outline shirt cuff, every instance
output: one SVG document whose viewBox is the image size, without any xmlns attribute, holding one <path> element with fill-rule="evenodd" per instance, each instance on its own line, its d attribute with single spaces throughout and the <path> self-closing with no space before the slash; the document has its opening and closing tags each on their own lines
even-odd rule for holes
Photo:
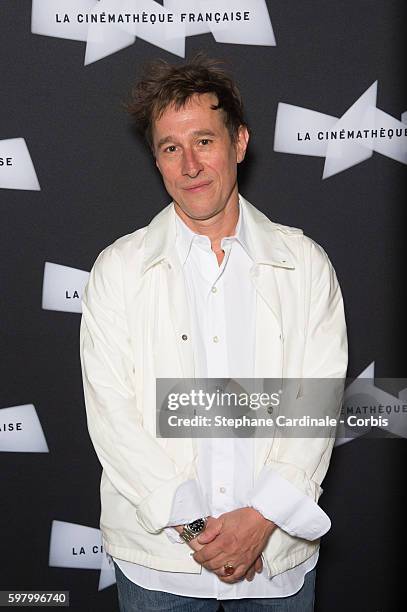
<svg viewBox="0 0 407 612">
<path fill-rule="evenodd" d="M 185 543 L 177 531 L 173 526 L 189 523 L 199 518 L 209 516 L 209 509 L 198 483 L 196 479 L 189 479 L 178 486 L 173 499 L 170 517 L 168 524 L 164 529 L 167 536 L 172 543 Z"/>
<path fill-rule="evenodd" d="M 172 543 L 181 543 L 181 544 L 185 543 L 185 539 L 184 541 L 180 536 L 180 535 L 176 529 L 172 527 L 166 527 L 165 526 L 164 531 L 168 538 Z"/>
<path fill-rule="evenodd" d="M 272 521 L 291 536 L 298 537 L 311 541 L 319 538 L 331 528 L 331 522 L 328 516 L 312 498 L 304 494 L 276 471 L 265 466 L 260 473 L 254 487 L 249 496 L 248 505 L 256 509 L 267 519 Z"/>
<path fill-rule="evenodd" d="M 210 512 L 206 501 L 203 495 L 198 482 L 196 479 L 189 479 L 178 486 L 174 494 L 170 516 L 167 526 L 171 526 L 189 523 L 199 518 L 209 516 Z"/>
</svg>

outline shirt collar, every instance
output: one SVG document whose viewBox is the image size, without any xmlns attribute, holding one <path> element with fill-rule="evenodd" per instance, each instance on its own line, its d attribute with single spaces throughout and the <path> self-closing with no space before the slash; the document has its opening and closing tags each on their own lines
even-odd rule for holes
<svg viewBox="0 0 407 612">
<path fill-rule="evenodd" d="M 177 213 L 175 213 L 176 221 L 176 245 L 181 261 L 182 265 L 184 265 L 190 252 L 193 241 L 200 241 L 209 243 L 209 238 L 205 235 L 196 233 L 190 229 Z M 238 204 L 239 208 L 239 212 L 238 221 L 232 236 L 224 237 L 221 242 L 222 247 L 224 238 L 228 238 L 228 242 L 230 241 L 237 240 L 253 260 L 253 257 L 248 246 L 247 237 L 246 224 L 244 218 L 243 208 L 239 196 L 239 200 Z"/>
</svg>

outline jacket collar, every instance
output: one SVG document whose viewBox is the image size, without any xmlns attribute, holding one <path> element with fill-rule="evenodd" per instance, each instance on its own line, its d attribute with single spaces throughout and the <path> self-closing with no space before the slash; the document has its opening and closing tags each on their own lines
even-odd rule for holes
<svg viewBox="0 0 407 612">
<path fill-rule="evenodd" d="M 239 194 L 240 210 L 244 219 L 244 225 L 242 237 L 242 243 L 256 264 L 266 264 L 285 268 L 294 269 L 294 256 L 288 248 L 281 237 L 281 233 L 278 229 L 278 224 L 274 223 Z M 176 221 L 178 216 L 175 211 L 174 202 L 172 202 L 156 215 L 147 227 L 144 256 L 142 267 L 142 273 L 163 259 L 174 261 L 176 257 L 175 244 L 177 233 Z M 236 226 L 238 231 L 243 228 Z M 242 217 L 239 213 L 239 222 Z"/>
</svg>

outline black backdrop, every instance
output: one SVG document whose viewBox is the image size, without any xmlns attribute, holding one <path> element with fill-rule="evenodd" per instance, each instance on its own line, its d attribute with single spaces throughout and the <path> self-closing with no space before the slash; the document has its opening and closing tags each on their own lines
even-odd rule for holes
<svg viewBox="0 0 407 612">
<path fill-rule="evenodd" d="M 42 308 L 44 263 L 51 262 L 88 272 L 99 252 L 116 238 L 145 225 L 169 200 L 144 144 L 138 141 L 120 104 L 146 61 L 160 56 L 177 62 L 182 60 L 143 40 L 84 67 L 85 43 L 31 33 L 31 2 L 27 0 L 0 0 L 0 139 L 25 138 L 42 190 L 0 189 L 2 241 L 1 324 L 2 367 L 1 408 L 34 404 L 50 452 L 2 452 L 1 457 L 1 558 L 0 589 L 69 589 L 72 610 L 118 610 L 115 585 L 98 590 L 99 571 L 49 565 L 51 522 L 62 521 L 97 529 L 99 525 L 99 488 L 100 468 L 87 434 L 78 351 L 79 314 Z M 405 343 L 402 290 L 405 283 L 405 165 L 375 152 L 370 159 L 322 181 L 323 158 L 275 152 L 272 147 L 278 102 L 284 102 L 339 117 L 378 79 L 377 107 L 398 120 L 407 107 L 403 37 L 404 1 L 392 0 L 284 2 L 277 0 L 267 3 L 278 46 L 220 44 L 209 34 L 186 38 L 186 58 L 202 48 L 210 55 L 227 60 L 242 92 L 252 133 L 250 152 L 240 175 L 240 192 L 274 221 L 300 227 L 326 249 L 337 271 L 345 302 L 350 348 L 349 377 L 356 377 L 373 361 L 377 378 L 407 376 L 403 357 Z M 405 440 L 376 438 L 360 438 L 335 449 L 320 503 L 332 520 L 332 529 L 323 539 L 318 569 L 316 610 L 320 612 L 352 611 L 387 612 L 404 608 L 397 601 L 403 578 L 401 535 L 403 528 L 401 502 Z M 391 391 L 398 392 L 396 380 Z"/>
</svg>

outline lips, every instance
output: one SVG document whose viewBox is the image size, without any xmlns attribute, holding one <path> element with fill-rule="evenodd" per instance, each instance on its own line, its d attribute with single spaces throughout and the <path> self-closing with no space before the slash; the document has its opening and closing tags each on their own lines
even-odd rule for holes
<svg viewBox="0 0 407 612">
<path fill-rule="evenodd" d="M 203 182 L 196 185 L 189 187 L 184 188 L 186 191 L 194 193 L 202 190 L 209 186 L 212 183 L 208 182 Z"/>
</svg>

